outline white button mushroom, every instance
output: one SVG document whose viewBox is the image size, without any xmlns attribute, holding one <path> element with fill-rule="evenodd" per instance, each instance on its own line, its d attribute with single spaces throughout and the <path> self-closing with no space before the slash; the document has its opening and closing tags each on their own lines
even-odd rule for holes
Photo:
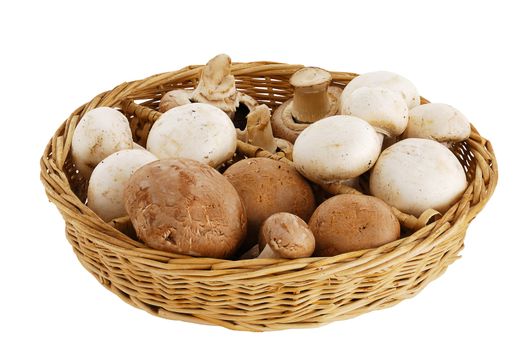
<svg viewBox="0 0 523 350">
<path fill-rule="evenodd" d="M 415 107 L 409 111 L 409 121 L 406 129 L 403 135 L 404 138 L 420 138 L 431 139 L 447 145 L 467 139 L 470 135 L 471 129 L 470 124 L 466 117 L 457 109 L 449 105 L 441 103 L 429 103 Z"/>
<path fill-rule="evenodd" d="M 163 113 L 175 107 L 181 106 L 187 104 L 192 103 L 191 99 L 192 93 L 186 90 L 182 89 L 176 89 L 166 93 L 161 99 L 159 103 L 159 111 Z"/>
<path fill-rule="evenodd" d="M 467 186 L 466 176 L 464 170 L 459 161 L 449 149 L 435 141 L 425 139 L 411 138 L 400 141 L 383 151 L 371 172 L 370 181 L 370 193 L 405 213 L 418 216 L 426 210 L 430 208 L 443 212 L 459 199 Z"/>
<path fill-rule="evenodd" d="M 231 120 L 222 110 L 209 104 L 193 103 L 171 109 L 163 114 L 153 125 L 150 131 L 147 142 L 147 149 L 161 159 L 179 157 L 192 159 L 215 167 L 220 165 L 232 157 L 236 148 L 236 130 Z"/>
<path fill-rule="evenodd" d="M 342 103 L 341 114 L 351 115 L 362 119 L 370 123 L 381 136 L 392 137 L 398 136 L 404 132 L 408 122 L 408 108 L 406 102 L 399 93 L 382 87 L 362 87 L 355 90 L 349 95 L 342 96 Z"/>
<path fill-rule="evenodd" d="M 361 175 L 372 167 L 379 155 L 381 147 L 381 142 L 380 138 L 371 125 L 362 119 L 350 116 L 332 116 L 313 123 L 300 134 L 294 143 L 293 158 L 296 169 L 310 180 L 320 184 L 347 180 Z"/>
<path fill-rule="evenodd" d="M 346 102 L 348 97 L 357 89 L 361 87 L 382 87 L 399 93 L 405 100 L 409 109 L 414 107 L 420 104 L 420 97 L 415 86 L 407 79 L 395 73 L 384 71 L 377 71 L 360 75 L 349 82 L 343 91 L 341 99 L 341 109 L 346 108 L 343 101 Z"/>
<path fill-rule="evenodd" d="M 145 164 L 155 161 L 158 158 L 146 150 L 134 149 L 117 152 L 109 156 L 97 165 L 93 172 L 89 181 L 88 190 L 88 206 L 106 222 L 126 215 L 123 193 L 128 180 L 135 171 Z"/>
<path fill-rule="evenodd" d="M 133 144 L 132 133 L 128 122 L 126 118 L 122 113 L 115 109 L 107 107 L 100 107 L 88 111 L 82 118 L 76 127 L 73 135 L 71 149 L 73 160 L 80 172 L 85 178 L 89 178 L 96 165 L 108 156 L 118 151 L 126 149 L 133 149 Z"/>
</svg>

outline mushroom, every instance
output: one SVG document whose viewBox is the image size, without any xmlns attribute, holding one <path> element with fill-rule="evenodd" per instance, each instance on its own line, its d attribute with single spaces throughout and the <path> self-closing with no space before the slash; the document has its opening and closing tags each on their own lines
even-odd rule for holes
<svg viewBox="0 0 523 350">
<path fill-rule="evenodd" d="M 156 156 L 145 150 L 131 149 L 121 151 L 114 153 L 106 158 L 97 165 L 93 171 L 89 181 L 87 196 L 88 200 L 87 205 L 91 209 L 101 218 L 106 222 L 126 215 L 123 196 L 124 189 L 130 177 L 137 169 L 146 164 L 157 160 Z"/>
<path fill-rule="evenodd" d="M 182 89 L 176 89 L 166 93 L 161 99 L 159 103 L 159 111 L 163 113 L 175 107 L 181 106 L 187 104 L 192 103 L 191 99 L 192 93 L 186 90 Z"/>
<path fill-rule="evenodd" d="M 209 104 L 193 103 L 171 109 L 163 114 L 153 125 L 150 131 L 147 142 L 147 149 L 161 159 L 167 158 L 178 157 L 193 159 L 214 167 L 221 165 L 233 156 L 236 148 L 236 133 L 233 123 L 223 111 Z"/>
<path fill-rule="evenodd" d="M 326 117 L 336 114 L 338 110 L 338 100 L 342 90 L 339 87 L 329 86 L 333 78 L 328 71 L 315 67 L 305 67 L 295 72 L 290 79 L 290 83 L 294 88 L 294 97 L 277 108 L 272 117 L 272 125 L 275 136 L 289 141 L 294 142 L 298 136 L 309 124 Z"/>
<path fill-rule="evenodd" d="M 262 148 L 271 153 L 276 153 L 278 149 L 284 152 L 289 158 L 292 157 L 292 143 L 284 139 L 274 138 L 272 130 L 270 118 L 271 118 L 270 109 L 265 105 L 258 105 L 247 116 L 247 125 L 244 131 L 237 130 L 237 138 L 248 143 Z"/>
<path fill-rule="evenodd" d="M 244 130 L 246 121 L 245 116 L 257 106 L 258 102 L 250 96 L 236 90 L 235 79 L 231 72 L 231 60 L 229 56 L 222 54 L 213 58 L 203 67 L 198 84 L 194 91 L 189 91 L 182 88 L 175 89 L 166 93 L 159 102 L 159 111 L 163 113 L 175 107 L 195 102 L 199 102 L 213 105 L 221 109 L 233 120 L 236 127 L 240 130 Z"/>
<path fill-rule="evenodd" d="M 248 249 L 257 241 L 258 233 L 263 222 L 271 215 L 280 212 L 286 212 L 294 214 L 307 221 L 315 208 L 315 201 L 312 189 L 305 179 L 290 165 L 274 160 L 266 158 L 248 158 L 240 161 L 232 165 L 224 172 L 224 176 L 232 183 L 242 199 L 247 211 L 248 229 L 248 235 L 242 248 Z"/>
<path fill-rule="evenodd" d="M 363 87 L 382 87 L 399 93 L 404 99 L 409 109 L 419 105 L 420 103 L 420 97 L 415 86 L 407 79 L 395 73 L 384 71 L 377 71 L 360 75 L 350 81 L 346 86 L 342 92 L 340 106 L 342 110 L 346 108 L 345 104 L 348 100 L 348 97 L 357 89 Z"/>
<path fill-rule="evenodd" d="M 201 74 L 199 82 L 192 95 L 191 100 L 198 102 L 211 104 L 221 109 L 232 118 L 235 118 L 235 113 L 242 102 L 250 111 L 258 103 L 251 97 L 236 90 L 235 82 L 235 78 L 231 73 L 231 61 L 230 57 L 224 54 L 220 54 L 211 59 L 204 67 Z"/>
<path fill-rule="evenodd" d="M 375 197 L 358 194 L 341 194 L 330 198 L 321 204 L 314 212 L 309 222 L 309 228 L 313 232 L 316 243 L 315 256 L 332 256 L 358 250 L 374 248 L 398 239 L 400 235 L 400 225 L 391 208 L 383 201 Z"/>
<path fill-rule="evenodd" d="M 464 170 L 459 161 L 449 149 L 437 142 L 432 140 L 413 138 L 409 138 L 398 142 L 382 152 L 370 174 L 370 193 L 405 213 L 418 216 L 428 209 L 434 209 L 442 213 L 460 198 L 467 186 L 466 176 Z"/>
<path fill-rule="evenodd" d="M 368 87 L 364 86 L 355 90 L 349 95 L 343 95 L 342 97 L 340 113 L 343 114 L 355 116 L 364 120 L 371 124 L 380 136 L 383 143 L 383 137 L 394 138 L 402 134 L 407 126 L 409 110 L 405 101 L 399 93 L 382 87 Z"/>
<path fill-rule="evenodd" d="M 344 181 L 355 178 L 367 171 L 373 166 L 380 153 L 381 143 L 380 138 L 371 125 L 362 119 L 350 116 L 332 116 L 316 122 L 312 124 L 299 135 L 294 144 L 293 159 L 296 169 L 308 179 L 320 185 Z"/>
<path fill-rule="evenodd" d="M 71 149 L 73 161 L 81 173 L 88 180 L 94 168 L 104 159 L 108 156 L 118 151 L 126 149 L 133 149 L 133 144 L 132 133 L 128 122 L 126 118 L 122 113 L 115 109 L 107 107 L 98 107 L 87 112 L 81 119 L 75 128 L 72 140 Z"/>
<path fill-rule="evenodd" d="M 213 168 L 194 160 L 179 158 L 157 160 L 140 168 L 130 179 L 124 192 L 125 206 L 138 237 L 147 245 L 152 248 L 186 255 L 219 258 L 226 258 L 232 255 L 244 239 L 246 231 L 246 212 L 238 193 L 225 177 Z"/>
<path fill-rule="evenodd" d="M 264 221 L 259 234 L 259 249 L 260 253 L 258 258 L 283 258 L 292 259 L 310 257 L 314 251 L 315 247 L 314 235 L 308 227 L 306 222 L 299 217 L 293 214 L 283 212 L 272 215 Z"/>
<path fill-rule="evenodd" d="M 471 129 L 470 124 L 466 117 L 457 109 L 449 105 L 441 103 L 428 103 L 415 107 L 409 111 L 409 121 L 406 129 L 403 135 L 404 138 L 423 138 L 437 141 L 447 146 L 449 146 L 456 142 L 465 141 L 470 135 Z"/>
</svg>

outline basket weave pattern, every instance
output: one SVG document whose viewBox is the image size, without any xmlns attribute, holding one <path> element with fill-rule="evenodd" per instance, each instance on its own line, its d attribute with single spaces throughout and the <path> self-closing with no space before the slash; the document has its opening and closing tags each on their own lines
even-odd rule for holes
<svg viewBox="0 0 523 350">
<path fill-rule="evenodd" d="M 497 165 L 491 145 L 473 128 L 471 137 L 453 150 L 465 168 L 469 185 L 461 199 L 439 219 L 422 227 L 411 235 L 378 248 L 348 253 L 332 257 L 316 257 L 292 260 L 276 259 L 258 259 L 234 261 L 191 257 L 153 250 L 123 234 L 97 217 L 85 204 L 86 183 L 77 172 L 70 156 L 72 135 L 80 117 L 92 108 L 103 106 L 122 108 L 124 101 L 133 100 L 148 108 L 128 115 L 135 140 L 143 145 L 157 114 L 154 110 L 163 94 L 175 88 L 195 88 L 202 66 L 190 66 L 178 71 L 160 74 L 142 80 L 125 83 L 99 95 L 73 112 L 52 137 L 41 160 L 41 177 L 48 197 L 58 208 L 66 223 L 66 236 L 79 260 L 102 284 L 129 304 L 164 318 L 216 325 L 238 330 L 262 331 L 315 326 L 391 306 L 416 294 L 431 281 L 443 273 L 448 266 L 459 257 L 468 224 L 482 208 L 493 193 L 497 180 Z M 232 72 L 237 78 L 237 88 L 273 109 L 292 96 L 292 89 L 288 82 L 289 77 L 302 66 L 267 62 L 233 63 Z M 342 87 L 357 75 L 332 72 L 333 82 Z M 268 156 L 255 150 L 254 155 Z"/>
</svg>

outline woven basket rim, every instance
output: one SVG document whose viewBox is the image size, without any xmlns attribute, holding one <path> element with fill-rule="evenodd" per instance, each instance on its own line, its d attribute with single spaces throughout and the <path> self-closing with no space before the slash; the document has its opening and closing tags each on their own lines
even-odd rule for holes
<svg viewBox="0 0 523 350">
<path fill-rule="evenodd" d="M 168 269 L 170 264 L 183 262 L 190 264 L 191 260 L 198 265 L 207 265 L 214 270 L 252 267 L 256 271 L 279 268 L 284 271 L 288 268 L 294 269 L 298 266 L 314 268 L 339 262 L 354 261 L 391 253 L 398 248 L 410 244 L 421 237 L 426 237 L 426 231 L 438 231 L 441 227 L 440 222 L 445 222 L 446 214 L 459 212 L 463 214 L 456 221 L 462 220 L 470 222 L 483 207 L 491 196 L 497 183 L 498 168 L 496 159 L 490 142 L 482 137 L 472 124 L 473 141 L 482 146 L 488 162 L 487 189 L 480 200 L 471 205 L 463 202 L 465 195 L 473 196 L 477 186 L 470 182 L 462 199 L 450 208 L 443 217 L 420 229 L 411 235 L 379 247 L 351 252 L 329 257 L 315 257 L 296 259 L 269 259 L 235 260 L 195 257 L 155 250 L 131 239 L 102 220 L 76 197 L 68 181 L 67 176 L 63 169 L 70 146 L 70 136 L 64 140 L 63 134 L 71 135 L 80 117 L 90 109 L 100 106 L 118 107 L 125 98 L 133 98 L 149 88 L 149 85 L 169 85 L 175 75 L 177 80 L 198 76 L 204 65 L 189 65 L 178 70 L 156 74 L 149 77 L 124 83 L 97 95 L 90 101 L 77 108 L 59 127 L 45 148 L 41 161 L 41 180 L 44 185 L 49 200 L 58 206 L 67 223 L 69 217 L 74 215 L 90 219 L 85 223 L 76 223 L 81 226 L 85 224 L 103 227 L 104 231 L 98 236 L 88 237 L 94 242 L 117 252 L 139 257 L 145 262 L 149 261 L 151 268 Z M 269 61 L 256 61 L 247 63 L 233 62 L 231 72 L 239 79 L 246 71 L 248 76 L 260 77 L 271 76 L 286 76 L 304 66 L 298 64 L 294 65 Z M 331 72 L 334 81 L 352 79 L 357 73 Z M 57 159 L 52 152 L 62 146 L 65 152 Z M 63 194 L 57 193 L 56 187 L 63 190 Z"/>
</svg>

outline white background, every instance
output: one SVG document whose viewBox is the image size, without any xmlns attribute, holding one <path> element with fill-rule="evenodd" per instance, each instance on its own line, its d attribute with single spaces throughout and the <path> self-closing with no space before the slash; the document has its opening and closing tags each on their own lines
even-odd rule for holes
<svg viewBox="0 0 523 350">
<path fill-rule="evenodd" d="M 522 277 L 521 177 L 520 173 L 523 108 L 522 40 L 523 26 L 517 1 L 467 2 L 342 1 L 289 2 L 279 1 L 230 2 L 224 1 L 128 2 L 91 1 L 87 2 L 23 1 L 4 2 L 0 11 L 1 56 L 0 61 L 2 169 L 1 175 L 0 312 L 1 326 L 0 349 L 58 348 L 93 349 L 115 348 L 138 349 L 186 348 L 267 349 L 393 348 L 410 349 L 478 348 L 521 349 Z M 462 258 L 453 264 L 443 276 L 426 287 L 419 295 L 391 308 L 313 329 L 260 333 L 234 332 L 225 329 L 157 318 L 126 304 L 100 285 L 78 262 L 65 238 L 63 220 L 54 206 L 48 202 L 39 179 L 39 157 L 57 127 L 79 105 L 122 82 L 203 62 L 223 51 L 237 61 L 269 60 L 319 66 L 332 70 L 362 72 L 385 69 L 400 73 L 414 82 L 422 94 L 434 102 L 446 102 L 462 110 L 486 138 L 492 140 L 500 165 L 500 185 L 485 209 L 469 227 Z"/>
</svg>

